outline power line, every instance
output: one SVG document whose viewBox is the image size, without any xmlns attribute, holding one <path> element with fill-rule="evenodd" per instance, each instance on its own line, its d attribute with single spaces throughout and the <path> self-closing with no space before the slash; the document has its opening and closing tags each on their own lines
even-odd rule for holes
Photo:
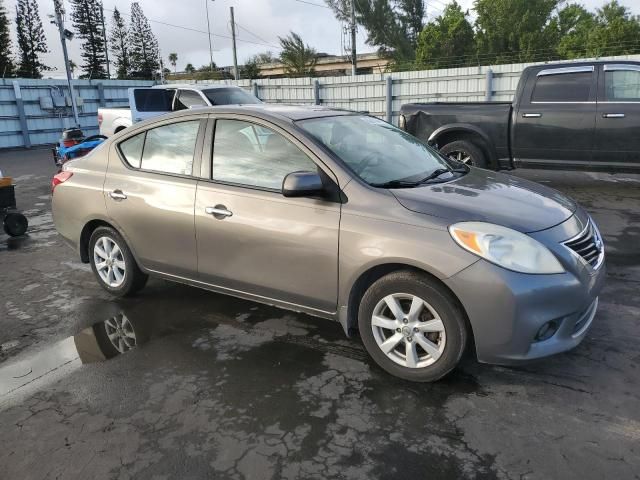
<svg viewBox="0 0 640 480">
<path fill-rule="evenodd" d="M 205 31 L 181 25 L 172 24 L 170 23 L 152 19 L 148 19 L 149 22 L 151 22 L 171 27 L 208 35 L 210 34 Z M 244 39 L 236 38 L 236 40 L 257 45 L 268 46 L 266 47 L 281 49 L 279 47 L 265 43 L 248 40 Z M 212 33 L 211 36 L 219 37 L 221 38 L 232 39 L 231 36 Z M 132 15 L 120 12 L 120 14 L 129 17 Z M 115 10 L 104 8 L 107 11 L 112 12 Z"/>
<path fill-rule="evenodd" d="M 305 0 L 294 0 L 297 2 L 306 4 L 314 6 L 323 8 L 332 9 L 332 8 L 326 5 L 319 4 Z"/>
</svg>

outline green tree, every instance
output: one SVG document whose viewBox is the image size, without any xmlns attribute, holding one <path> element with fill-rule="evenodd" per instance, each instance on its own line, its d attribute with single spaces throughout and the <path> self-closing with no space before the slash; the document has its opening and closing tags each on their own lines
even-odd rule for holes
<svg viewBox="0 0 640 480">
<path fill-rule="evenodd" d="M 623 55 L 637 53 L 640 49 L 640 16 L 635 16 L 631 14 L 627 7 L 619 4 L 617 0 L 613 0 L 597 10 L 595 18 L 595 27 L 590 32 L 587 43 L 587 55 L 592 56 L 600 56 Z"/>
<path fill-rule="evenodd" d="M 129 39 L 129 31 L 124 19 L 116 6 L 113 11 L 112 24 L 109 41 L 110 43 L 110 50 L 114 58 L 114 62 L 118 79 L 128 79 L 131 71 L 131 65 Z"/>
<path fill-rule="evenodd" d="M 194 73 L 196 70 L 192 63 L 188 63 L 185 67 L 185 72 L 188 73 Z"/>
<path fill-rule="evenodd" d="M 177 53 L 170 53 L 168 57 L 168 59 L 170 63 L 173 67 L 174 69 L 174 73 L 176 73 L 176 72 L 178 57 Z"/>
<path fill-rule="evenodd" d="M 151 27 L 138 2 L 131 3 L 131 18 L 129 30 L 130 57 L 132 70 L 132 77 L 144 79 L 153 79 L 155 74 L 160 70 L 160 54 L 157 40 L 152 31 Z"/>
<path fill-rule="evenodd" d="M 81 49 L 81 58 L 84 60 L 81 66 L 83 73 L 80 78 L 106 78 L 106 61 L 104 39 L 104 34 L 102 26 L 101 11 L 101 0 L 71 0 L 72 8 L 71 18 L 78 37 L 82 40 Z"/>
<path fill-rule="evenodd" d="M 48 52 L 46 40 L 38 9 L 38 5 L 36 0 L 18 0 L 16 7 L 16 18 L 17 36 L 19 51 L 19 59 L 18 76 L 26 78 L 42 78 L 42 71 L 50 70 L 50 68 L 43 64 L 40 59 L 40 55 Z"/>
<path fill-rule="evenodd" d="M 462 66 L 468 63 L 475 50 L 474 45 L 474 30 L 468 19 L 468 12 L 463 12 L 459 4 L 455 0 L 447 5 L 441 15 L 427 24 L 419 36 L 416 52 L 416 65 L 430 69 L 443 68 L 454 64 Z"/>
<path fill-rule="evenodd" d="M 284 66 L 285 71 L 288 75 L 295 76 L 313 76 L 315 73 L 315 67 L 317 60 L 317 54 L 316 50 L 305 44 L 300 36 L 296 32 L 292 32 L 286 37 L 279 37 L 280 44 L 282 48 L 280 59 Z"/>
<path fill-rule="evenodd" d="M 585 55 L 589 36 L 595 25 L 595 16 L 580 4 L 570 4 L 559 10 L 557 15 L 552 21 L 550 31 L 555 29 L 556 37 L 550 42 L 557 45 L 558 58 L 567 59 L 577 58 Z"/>
<path fill-rule="evenodd" d="M 556 38 L 552 30 L 551 18 L 562 0 L 475 0 L 474 6 L 476 13 L 476 37 L 480 63 L 494 63 L 523 62 L 545 59 L 540 57 L 540 51 L 555 52 L 556 44 L 550 44 L 550 39 Z"/>
<path fill-rule="evenodd" d="M 418 37 L 424 26 L 425 4 L 424 0 L 324 0 L 332 8 L 337 18 L 345 22 L 350 22 L 351 1 L 355 1 L 356 20 L 359 25 L 363 26 L 367 33 L 367 44 L 378 47 L 381 54 L 391 56 L 398 63 L 413 61 Z"/>
<path fill-rule="evenodd" d="M 14 66 L 11 49 L 11 40 L 9 26 L 10 21 L 9 19 L 2 0 L 0 0 L 0 79 L 12 75 L 14 70 Z"/>
<path fill-rule="evenodd" d="M 244 78 L 251 79 L 260 78 L 260 67 L 258 62 L 254 56 L 250 57 L 240 69 L 241 76 Z"/>
</svg>

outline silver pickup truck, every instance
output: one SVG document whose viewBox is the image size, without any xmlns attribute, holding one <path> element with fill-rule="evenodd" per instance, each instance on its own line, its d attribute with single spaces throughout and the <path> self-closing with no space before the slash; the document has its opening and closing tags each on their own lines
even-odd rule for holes
<svg viewBox="0 0 640 480">
<path fill-rule="evenodd" d="M 156 116 L 171 112 L 193 108 L 220 105 L 234 105 L 262 103 L 258 98 L 240 87 L 225 85 L 213 85 L 172 84 L 168 85 L 159 85 L 148 88 L 129 88 L 129 101 L 130 107 L 98 108 L 98 119 L 100 130 L 100 134 L 108 137 L 128 127 L 137 122 Z"/>
</svg>

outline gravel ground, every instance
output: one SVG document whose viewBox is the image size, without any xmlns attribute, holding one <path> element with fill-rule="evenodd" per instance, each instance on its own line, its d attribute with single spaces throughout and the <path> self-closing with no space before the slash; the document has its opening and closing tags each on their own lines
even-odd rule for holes
<svg viewBox="0 0 640 480">
<path fill-rule="evenodd" d="M 214 478 L 581 478 L 640 478 L 640 191 L 640 176 L 521 170 L 515 174 L 548 184 L 577 198 L 592 214 L 602 229 L 607 249 L 608 279 L 594 324 L 586 340 L 574 351 L 518 368 L 491 367 L 469 359 L 444 381 L 433 385 L 410 384 L 390 377 L 369 361 L 359 341 L 345 339 L 338 324 L 154 279 L 139 297 L 113 301 L 96 284 L 90 271 L 57 236 L 50 215 L 49 182 L 54 170 L 48 149 L 27 151 L 0 152 L 0 170 L 17 178 L 19 205 L 30 219 L 29 236 L 17 240 L 0 235 L 0 464 L 3 478 L 39 479 Z M 104 323 L 105 319 L 127 320 L 139 347 L 118 356 L 103 345 Z"/>
</svg>

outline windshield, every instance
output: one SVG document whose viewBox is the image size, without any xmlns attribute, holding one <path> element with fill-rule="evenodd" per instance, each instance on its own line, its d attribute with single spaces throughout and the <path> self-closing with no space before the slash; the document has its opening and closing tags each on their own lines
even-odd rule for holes
<svg viewBox="0 0 640 480">
<path fill-rule="evenodd" d="M 218 88 L 214 89 L 202 90 L 212 105 L 231 105 L 254 104 L 262 103 L 257 97 L 239 88 Z"/>
<path fill-rule="evenodd" d="M 439 170 L 451 170 L 450 165 L 436 152 L 409 134 L 377 118 L 361 115 L 347 115 L 341 116 L 316 118 L 297 122 L 300 126 L 323 144 L 349 166 L 351 170 L 367 183 L 378 186 L 396 182 L 420 182 Z"/>
</svg>

